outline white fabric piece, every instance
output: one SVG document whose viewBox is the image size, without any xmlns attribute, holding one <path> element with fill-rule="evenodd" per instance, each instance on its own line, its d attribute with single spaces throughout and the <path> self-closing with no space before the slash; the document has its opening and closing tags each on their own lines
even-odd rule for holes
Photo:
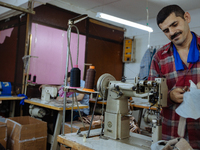
<svg viewBox="0 0 200 150">
<path fill-rule="evenodd" d="M 167 142 L 168 141 L 163 140 L 159 140 L 161 141 L 158 141 L 152 144 L 151 146 L 151 150 L 162 150 L 165 146 Z"/>
<path fill-rule="evenodd" d="M 178 115 L 185 118 L 189 118 L 196 119 L 200 118 L 200 89 L 197 89 L 197 87 L 190 79 L 190 90 L 189 92 L 185 92 L 183 96 L 183 101 L 176 110 L 175 110 Z"/>
<path fill-rule="evenodd" d="M 190 84 L 190 88 L 194 88 L 197 89 L 197 87 L 192 80 L 189 80 Z"/>
</svg>

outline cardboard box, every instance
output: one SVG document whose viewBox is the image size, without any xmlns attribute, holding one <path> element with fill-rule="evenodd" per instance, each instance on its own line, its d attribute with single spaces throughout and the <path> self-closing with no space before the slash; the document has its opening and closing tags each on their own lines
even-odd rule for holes
<svg viewBox="0 0 200 150">
<path fill-rule="evenodd" d="M 86 129 L 84 129 L 84 127 L 81 121 L 73 121 L 72 128 L 72 133 L 77 132 L 80 127 L 81 132 L 82 131 L 89 130 L 89 126 L 91 125 L 84 123 Z M 71 122 L 66 122 L 65 125 L 65 131 L 64 129 L 66 135 L 66 133 L 71 133 Z M 101 128 L 101 125 L 93 125 L 95 126 L 91 126 L 91 130 L 94 129 Z"/>
<path fill-rule="evenodd" d="M 46 150 L 47 140 L 47 123 L 43 121 L 33 118 L 29 116 L 22 116 L 18 117 L 14 117 L 6 119 L 7 125 L 7 138 L 8 136 L 7 147 L 11 150 Z"/>
<path fill-rule="evenodd" d="M 2 146 L 6 149 L 7 139 L 7 130 L 6 123 L 0 122 L 0 142 Z"/>
</svg>

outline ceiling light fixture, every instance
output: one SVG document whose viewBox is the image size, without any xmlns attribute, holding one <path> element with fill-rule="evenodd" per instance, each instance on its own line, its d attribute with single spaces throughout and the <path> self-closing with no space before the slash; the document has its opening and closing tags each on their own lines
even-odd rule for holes
<svg viewBox="0 0 200 150">
<path fill-rule="evenodd" d="M 112 21 L 118 23 L 133 27 L 140 29 L 145 30 L 149 32 L 153 32 L 153 29 L 151 27 L 143 25 L 133 22 L 123 19 L 113 16 L 109 15 L 104 13 L 98 12 L 96 16 L 96 17 L 101 18 Z"/>
</svg>

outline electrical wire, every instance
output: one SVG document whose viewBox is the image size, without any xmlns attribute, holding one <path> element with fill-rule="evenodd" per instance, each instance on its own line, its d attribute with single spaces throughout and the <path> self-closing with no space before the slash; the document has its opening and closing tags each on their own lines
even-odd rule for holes
<svg viewBox="0 0 200 150">
<path fill-rule="evenodd" d="M 69 27 L 67 31 L 67 40 L 69 49 L 69 53 L 71 64 L 71 68 L 73 68 L 73 64 L 71 55 L 70 46 L 70 35 L 71 31 L 70 33 L 71 27 Z M 67 57 L 68 57 L 68 56 L 67 55 Z M 67 79 L 66 78 L 66 80 L 67 80 Z"/>
<path fill-rule="evenodd" d="M 146 8 L 147 14 L 147 24 L 146 22 L 147 26 L 149 25 L 148 22 L 149 17 L 148 4 L 148 0 L 147 0 L 147 4 Z"/>
<path fill-rule="evenodd" d="M 72 25 L 71 26 L 71 27 L 75 27 L 77 32 L 78 38 L 77 48 L 77 52 L 76 65 L 78 65 L 79 49 L 79 31 L 77 27 L 78 26 Z M 72 69 L 73 68 L 73 64 L 72 59 L 70 48 L 70 40 L 69 36 L 70 38 L 69 34 L 70 32 L 68 31 L 72 28 L 68 28 L 67 33 L 67 39 L 69 46 L 69 53 L 71 64 Z"/>
<path fill-rule="evenodd" d="M 79 31 L 77 27 L 78 26 L 72 25 L 72 27 L 75 27 L 77 31 L 78 38 L 77 49 L 77 54 L 76 65 L 78 65 L 78 61 L 79 53 Z"/>
<path fill-rule="evenodd" d="M 102 115 L 101 125 L 102 131 L 101 129 L 100 137 L 104 136 L 103 135 L 104 128 L 104 124 L 103 123 L 105 114 L 104 113 L 104 107 L 105 97 L 104 99 L 106 90 L 105 88 L 101 89 L 103 90 L 103 99 L 102 110 L 101 117 Z M 100 90 L 99 91 L 100 93 Z M 97 96 L 98 96 L 98 95 L 97 94 Z M 100 117 L 100 119 L 101 119 L 101 118 Z"/>
</svg>

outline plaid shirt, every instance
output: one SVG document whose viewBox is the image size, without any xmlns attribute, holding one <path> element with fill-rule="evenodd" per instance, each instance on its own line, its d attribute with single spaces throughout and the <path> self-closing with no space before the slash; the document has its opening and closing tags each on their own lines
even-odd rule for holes
<svg viewBox="0 0 200 150">
<path fill-rule="evenodd" d="M 184 66 L 184 70 L 178 71 L 176 71 L 174 58 L 173 53 L 172 43 L 168 43 L 168 44 L 164 46 L 160 49 L 157 51 L 152 60 L 149 76 L 148 80 L 153 80 L 157 77 L 165 77 L 167 81 L 168 88 L 168 92 L 167 107 L 163 107 L 162 110 L 161 114 L 163 118 L 162 127 L 162 139 L 164 140 L 168 140 L 173 139 L 177 137 L 179 137 L 177 133 L 178 126 L 179 120 L 179 116 L 180 115 L 176 114 L 175 109 L 181 104 L 174 103 L 174 102 L 170 100 L 169 95 L 170 91 L 177 87 L 183 88 L 185 86 L 190 86 L 189 81 L 190 80 L 192 80 L 196 85 L 200 80 L 200 61 L 194 64 L 189 63 L 189 67 Z M 189 142 L 192 147 L 196 149 L 200 149 L 200 119 L 195 120 L 190 118 L 185 119 L 187 120 L 187 124 L 186 128 L 188 132 Z M 196 35 L 197 39 L 197 46 L 200 51 L 200 36 Z"/>
</svg>

